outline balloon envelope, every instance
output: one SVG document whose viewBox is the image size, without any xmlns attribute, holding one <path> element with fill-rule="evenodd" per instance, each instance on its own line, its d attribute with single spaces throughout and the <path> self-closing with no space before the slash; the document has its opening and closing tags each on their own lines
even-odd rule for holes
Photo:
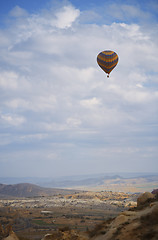
<svg viewBox="0 0 158 240">
<path fill-rule="evenodd" d="M 110 74 L 110 72 L 114 69 L 118 62 L 118 56 L 114 51 L 106 50 L 107 51 L 103 51 L 98 54 L 97 58 L 97 62 L 98 64 L 103 70 L 105 72 L 108 74 Z"/>
</svg>

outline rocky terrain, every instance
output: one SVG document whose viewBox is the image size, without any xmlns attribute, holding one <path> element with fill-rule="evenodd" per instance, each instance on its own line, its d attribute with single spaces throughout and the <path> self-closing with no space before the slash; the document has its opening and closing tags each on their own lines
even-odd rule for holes
<svg viewBox="0 0 158 240">
<path fill-rule="evenodd" d="M 74 240 L 146 240 L 158 240 L 158 189 L 154 190 L 152 193 L 146 192 L 142 194 L 138 193 L 133 194 L 121 192 L 103 191 L 81 191 L 43 188 L 32 184 L 16 184 L 12 185 L 0 184 L 0 240 Z"/>
<path fill-rule="evenodd" d="M 46 196 L 25 197 L 19 198 L 19 197 L 0 199 L 0 223 L 4 226 L 12 225 L 14 231 L 21 240 L 21 237 L 32 240 L 36 239 L 40 239 L 47 233 L 56 233 L 58 229 L 68 228 L 73 230 L 83 232 L 90 230 L 97 224 L 99 224 L 108 219 L 117 216 L 120 212 L 128 209 L 128 208 L 136 206 L 136 199 L 138 195 L 134 194 L 120 193 L 108 191 L 94 192 L 89 192 L 82 191 L 78 192 L 67 192 L 67 194 L 58 194 L 50 196 Z"/>
<path fill-rule="evenodd" d="M 116 217 L 112 219 L 109 219 L 95 226 L 94 228 L 83 233 L 71 229 L 67 227 L 59 229 L 43 236 L 42 240 L 101 240 L 157 240 L 158 238 L 158 196 L 157 191 L 155 194 L 147 192 L 147 193 L 142 194 L 138 197 L 137 202 L 137 206 L 132 208 L 127 211 L 122 212 Z M 15 233 L 9 228 L 7 234 L 7 230 L 4 230 L 1 225 L 0 229 L 1 235 L 0 239 L 7 240 L 19 240 Z"/>
<path fill-rule="evenodd" d="M 108 191 L 103 191 L 101 192 L 83 192 L 71 194 L 64 194 L 66 195 L 60 194 L 56 195 L 47 197 L 44 196 L 32 198 L 27 198 L 5 199 L 1 199 L 0 202 L 0 207 L 10 207 L 19 209 L 20 208 L 26 209 L 37 208 L 43 208 L 48 209 L 52 207 L 63 207 L 67 208 L 71 207 L 86 208 L 90 207 L 97 208 L 104 208 L 116 207 L 114 208 L 122 207 L 122 209 L 126 207 L 135 206 L 136 204 L 136 199 L 138 195 L 139 194 L 132 194 L 120 193 Z"/>
</svg>

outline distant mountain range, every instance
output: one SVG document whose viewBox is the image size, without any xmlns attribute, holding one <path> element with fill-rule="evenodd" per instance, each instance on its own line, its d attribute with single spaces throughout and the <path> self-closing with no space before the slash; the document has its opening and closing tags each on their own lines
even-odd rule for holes
<svg viewBox="0 0 158 240">
<path fill-rule="evenodd" d="M 153 174 L 147 175 L 133 176 L 125 177 L 118 175 L 113 175 L 109 176 L 105 175 L 91 176 L 85 176 L 78 178 L 77 177 L 71 178 L 55 179 L 48 182 L 41 183 L 41 186 L 46 187 L 61 188 L 68 189 L 66 188 L 72 189 L 76 189 L 92 191 L 102 191 L 102 190 L 118 192 L 118 191 L 129 192 L 138 192 L 151 191 L 158 188 L 158 174 L 153 175 L 151 175 Z"/>
<path fill-rule="evenodd" d="M 99 186 L 105 183 L 103 182 L 106 180 L 122 179 L 122 177 L 118 175 L 114 175 L 112 176 L 100 176 L 84 177 L 80 179 L 74 178 L 56 179 L 49 182 L 43 183 L 42 186 L 49 187 L 56 187 L 61 188 L 61 187 L 65 188 L 81 186 Z"/>
<path fill-rule="evenodd" d="M 40 186 L 28 183 L 22 183 L 18 184 L 8 185 L 4 184 L 0 184 L 0 198 L 11 197 L 28 197 L 45 196 L 49 196 L 61 194 L 67 194 L 76 192 L 73 190 L 60 189 L 52 188 L 48 188 L 40 187 Z"/>
<path fill-rule="evenodd" d="M 138 192 L 151 191 L 158 188 L 158 173 L 118 173 L 114 174 L 107 173 L 109 174 L 93 174 L 89 175 L 73 176 L 50 178 L 0 178 L 0 195 L 6 194 L 12 196 L 28 197 L 45 195 L 44 196 L 57 194 L 64 191 L 69 191 L 65 189 L 86 190 L 92 190 L 96 191 L 105 190 L 119 191 L 132 192 Z M 59 190 L 64 189 L 66 190 Z"/>
</svg>

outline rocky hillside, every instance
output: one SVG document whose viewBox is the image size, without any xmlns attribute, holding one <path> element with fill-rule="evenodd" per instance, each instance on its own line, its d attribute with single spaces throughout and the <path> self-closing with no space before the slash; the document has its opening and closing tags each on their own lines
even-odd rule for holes
<svg viewBox="0 0 158 240">
<path fill-rule="evenodd" d="M 101 225 L 96 227 L 91 233 L 90 231 L 90 239 L 97 240 L 130 240 L 134 239 L 135 240 L 157 240 L 158 238 L 158 197 L 150 193 L 143 193 L 138 199 L 137 203 L 137 207 L 129 211 L 122 212 L 120 215 L 113 220 L 112 221 L 108 221 Z"/>
<path fill-rule="evenodd" d="M 0 197 L 9 197 L 7 196 L 14 197 L 26 197 L 43 196 L 47 196 L 59 194 L 66 194 L 76 192 L 72 190 L 65 190 L 53 188 L 45 188 L 32 184 L 26 183 L 22 183 L 20 184 L 7 185 L 5 184 L 0 184 Z"/>
</svg>

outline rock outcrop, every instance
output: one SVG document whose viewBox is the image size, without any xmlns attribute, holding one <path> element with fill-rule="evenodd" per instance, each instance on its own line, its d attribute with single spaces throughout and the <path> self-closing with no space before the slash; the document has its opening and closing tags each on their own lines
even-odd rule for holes
<svg viewBox="0 0 158 240">
<path fill-rule="evenodd" d="M 1 224 L 0 226 L 0 240 L 19 240 L 19 239 L 14 232 L 13 233 L 12 226 L 10 225 L 6 226 L 5 230 L 2 226 Z"/>
<path fill-rule="evenodd" d="M 9 236 L 5 238 L 2 239 L 5 240 L 19 240 L 19 239 L 13 231 L 9 234 Z"/>
<path fill-rule="evenodd" d="M 60 230 L 52 234 L 46 234 L 42 240 L 88 240 L 88 237 L 81 235 L 82 234 L 77 232 L 73 230 L 60 231 Z"/>
<path fill-rule="evenodd" d="M 149 192 L 146 192 L 142 194 L 138 197 L 137 201 L 137 205 L 138 207 L 143 205 L 149 202 L 156 197 L 155 196 L 155 195 Z"/>
<path fill-rule="evenodd" d="M 157 240 L 158 238 L 158 201 L 154 201 L 155 197 L 153 194 L 145 193 L 140 196 L 140 197 L 138 201 L 138 207 L 133 209 L 133 210 L 123 212 L 111 222 L 106 222 L 103 224 L 101 229 L 97 232 L 95 234 L 91 239 L 96 240 L 130 240 L 134 239 L 135 240 Z M 141 205 L 141 210 L 140 208 Z"/>
</svg>

